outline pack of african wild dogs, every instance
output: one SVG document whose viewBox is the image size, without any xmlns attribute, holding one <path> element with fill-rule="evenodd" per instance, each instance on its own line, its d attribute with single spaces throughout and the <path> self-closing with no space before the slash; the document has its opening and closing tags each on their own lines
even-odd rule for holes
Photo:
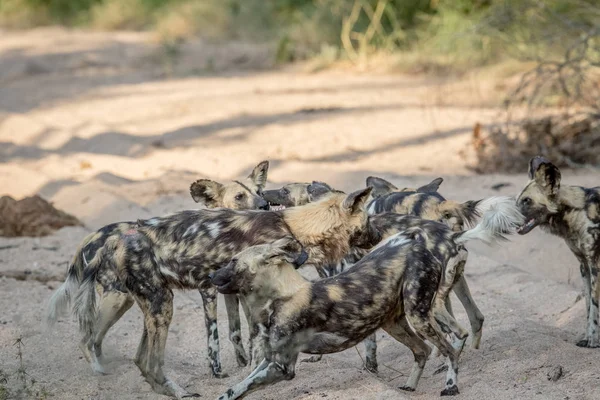
<svg viewBox="0 0 600 400">
<path fill-rule="evenodd" d="M 202 297 L 207 337 L 207 356 L 211 375 L 220 379 L 229 376 L 221 368 L 219 334 L 217 328 L 217 294 L 223 294 L 228 317 L 229 335 L 239 367 L 250 367 L 250 374 L 223 393 L 218 399 L 237 399 L 278 382 L 293 379 L 300 352 L 313 356 L 302 361 L 318 362 L 324 354 L 339 352 L 363 342 L 366 353 L 364 367 L 375 374 L 378 370 L 376 331 L 381 329 L 411 350 L 415 359 L 402 391 L 415 391 L 426 363 L 433 351 L 445 357 L 446 377 L 441 395 L 459 395 L 458 375 L 459 357 L 470 335 L 469 345 L 476 350 L 482 339 L 484 317 L 471 294 L 464 272 L 468 261 L 468 242 L 479 241 L 491 246 L 505 244 L 511 234 L 527 234 L 537 226 L 564 239 L 580 263 L 587 304 L 586 332 L 577 347 L 600 348 L 598 324 L 600 233 L 600 187 L 586 188 L 561 184 L 561 171 L 550 161 L 538 155 L 530 160 L 525 188 L 515 197 L 499 196 L 462 202 L 448 200 L 440 194 L 441 177 L 418 188 L 400 188 L 379 177 L 367 177 L 366 187 L 347 194 L 321 181 L 289 184 L 274 190 L 266 190 L 268 161 L 259 162 L 248 177 L 223 184 L 205 178 L 192 183 L 189 192 L 201 208 L 148 219 L 110 224 L 84 237 L 68 267 L 66 280 L 51 297 L 47 320 L 52 323 L 69 309 L 77 319 L 82 338 L 78 345 L 95 373 L 103 373 L 102 342 L 109 329 L 136 303 L 144 314 L 143 332 L 134 361 L 148 384 L 158 393 L 177 398 L 201 396 L 185 390 L 163 372 L 167 334 L 173 315 L 173 290 L 198 289 Z M 471 327 L 468 331 L 455 320 L 449 295 L 453 290 L 465 309 Z M 315 268 L 320 279 L 308 280 L 298 272 L 300 268 Z M 248 325 L 249 336 L 245 344 L 241 335 L 240 306 Z"/>
</svg>

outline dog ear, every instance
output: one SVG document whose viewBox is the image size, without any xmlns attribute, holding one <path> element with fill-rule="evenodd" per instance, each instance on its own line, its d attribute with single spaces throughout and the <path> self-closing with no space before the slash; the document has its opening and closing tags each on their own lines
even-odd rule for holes
<svg viewBox="0 0 600 400">
<path fill-rule="evenodd" d="M 561 174 L 559 169 L 547 159 L 540 156 L 536 156 L 530 160 L 528 175 L 530 179 L 532 179 L 547 192 L 548 195 L 556 195 L 560 187 Z"/>
<path fill-rule="evenodd" d="M 366 180 L 366 186 L 373 188 L 372 194 L 374 198 L 382 196 L 394 191 L 396 191 L 399 189 L 397 187 L 388 181 L 382 178 L 370 176 Z"/>
<path fill-rule="evenodd" d="M 218 207 L 220 203 L 221 191 L 223 185 L 217 182 L 211 180 L 205 179 L 201 179 L 192 183 L 190 187 L 190 193 L 192 197 L 195 202 L 203 204 L 209 208 L 214 207 Z"/>
<path fill-rule="evenodd" d="M 285 237 L 274 242 L 272 245 L 275 249 L 271 255 L 271 257 L 282 257 L 296 269 L 303 265 L 308 258 L 308 253 L 304 249 L 300 242 L 292 237 Z"/>
<path fill-rule="evenodd" d="M 350 193 L 344 200 L 342 204 L 342 207 L 350 212 L 351 215 L 355 215 L 359 213 L 364 211 L 364 205 L 370 194 L 373 189 L 371 187 L 367 187 L 367 188 Z"/>
<path fill-rule="evenodd" d="M 443 178 L 439 177 L 438 177 L 426 185 L 420 187 L 416 189 L 416 192 L 426 193 L 430 193 L 437 192 L 439 188 L 439 187 L 443 181 Z"/>
<path fill-rule="evenodd" d="M 261 162 L 256 166 L 248 177 L 250 179 L 260 188 L 264 188 L 267 182 L 267 177 L 269 165 L 269 161 L 265 161 L 267 160 Z"/>
<path fill-rule="evenodd" d="M 477 218 L 479 218 L 481 215 L 477 207 L 481 202 L 483 200 L 470 200 L 465 202 L 460 205 L 460 211 L 462 215 L 464 224 L 469 227 L 473 226 Z"/>
<path fill-rule="evenodd" d="M 308 185 L 307 190 L 309 202 L 313 202 L 319 199 L 326 194 L 332 192 L 333 190 L 329 185 L 323 182 L 318 181 L 314 181 Z"/>
</svg>

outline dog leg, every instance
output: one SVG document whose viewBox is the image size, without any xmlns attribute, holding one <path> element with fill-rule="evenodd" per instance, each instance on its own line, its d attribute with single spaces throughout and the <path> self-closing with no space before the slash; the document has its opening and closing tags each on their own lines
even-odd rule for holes
<svg viewBox="0 0 600 400">
<path fill-rule="evenodd" d="M 230 388 L 217 399 L 222 400 L 231 400 L 240 399 L 257 390 L 265 386 L 273 384 L 285 380 L 292 380 L 295 376 L 295 365 L 298 355 L 297 353 L 286 360 L 270 361 L 264 360 L 246 379 Z"/>
<path fill-rule="evenodd" d="M 414 358 L 414 363 L 409 377 L 405 385 L 399 388 L 402 390 L 411 392 L 415 391 L 423 371 L 425 365 L 431 351 L 430 347 L 420 338 L 415 333 L 409 325 L 406 319 L 403 317 L 395 322 L 386 325 L 382 327 L 385 331 L 397 340 L 407 346 L 412 351 Z"/>
<path fill-rule="evenodd" d="M 473 335 L 471 345 L 472 348 L 477 349 L 479 348 L 482 334 L 483 323 L 485 318 L 477 306 L 471 295 L 467 282 L 463 274 L 461 275 L 453 287 L 455 293 L 463 305 L 465 309 L 470 322 L 472 335 Z"/>
<path fill-rule="evenodd" d="M 217 291 L 214 286 L 200 288 L 199 291 L 202 297 L 205 316 L 205 323 L 207 335 L 208 360 L 212 375 L 217 378 L 224 378 L 229 375 L 222 373 L 220 358 L 220 353 L 219 338 L 217 324 Z"/>
<path fill-rule="evenodd" d="M 376 332 L 368 336 L 363 342 L 365 345 L 365 369 L 373 373 L 377 373 L 378 370 L 377 353 Z"/>
<path fill-rule="evenodd" d="M 135 364 L 141 369 L 146 367 L 147 360 L 148 342 L 148 331 L 146 325 L 145 318 L 144 323 L 143 332 L 134 360 Z"/>
<path fill-rule="evenodd" d="M 228 318 L 229 326 L 229 338 L 234 347 L 234 349 L 238 366 L 243 367 L 248 365 L 248 359 L 242 343 L 241 328 L 239 308 L 239 300 L 237 295 L 224 295 Z"/>
<path fill-rule="evenodd" d="M 447 373 L 445 388 L 441 393 L 441 396 L 451 396 L 459 394 L 457 378 L 458 370 L 458 351 L 445 339 L 444 334 L 437 323 L 437 315 L 429 320 L 425 319 L 418 312 L 411 312 L 406 315 L 412 327 L 424 337 L 432 343 L 439 349 L 443 356 L 448 357 L 449 367 Z"/>
<path fill-rule="evenodd" d="M 104 374 L 102 355 L 102 343 L 105 336 L 108 331 L 132 306 L 134 302 L 133 298 L 129 294 L 117 291 L 109 292 L 104 291 L 100 304 L 95 324 L 95 332 L 92 345 L 91 360 L 92 367 L 96 372 Z"/>
<path fill-rule="evenodd" d="M 595 348 L 600 347 L 598 324 L 598 314 L 599 312 L 598 303 L 600 295 L 600 289 L 599 272 L 596 263 L 588 259 L 586 263 L 589 285 L 585 284 L 586 296 L 586 304 L 588 304 L 586 337 L 576 345 L 580 347 Z M 586 280 L 584 277 L 584 284 Z"/>
<path fill-rule="evenodd" d="M 173 313 L 173 294 L 171 290 L 161 290 L 152 302 L 147 301 L 146 315 L 147 339 L 146 379 L 151 385 L 154 391 L 161 394 L 181 399 L 188 397 L 199 397 L 198 394 L 189 393 L 165 375 L 163 369 L 164 363 L 165 349 L 169 328 Z"/>
</svg>

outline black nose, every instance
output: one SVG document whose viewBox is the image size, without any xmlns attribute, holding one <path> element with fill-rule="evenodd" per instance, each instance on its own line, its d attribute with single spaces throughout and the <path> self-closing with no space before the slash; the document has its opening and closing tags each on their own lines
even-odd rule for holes
<svg viewBox="0 0 600 400">
<path fill-rule="evenodd" d="M 210 272 L 208 276 L 211 281 L 213 280 L 214 276 L 214 272 Z"/>
<path fill-rule="evenodd" d="M 262 205 L 258 208 L 261 210 L 269 210 L 269 204 L 266 202 L 263 203 L 265 204 L 260 204 Z"/>
</svg>

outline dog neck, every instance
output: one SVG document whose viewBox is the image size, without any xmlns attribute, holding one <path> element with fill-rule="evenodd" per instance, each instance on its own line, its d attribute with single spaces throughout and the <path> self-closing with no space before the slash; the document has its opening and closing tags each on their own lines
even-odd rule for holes
<svg viewBox="0 0 600 400">
<path fill-rule="evenodd" d="M 562 186 L 559 190 L 557 196 L 557 201 L 559 208 L 581 209 L 585 209 L 585 191 L 582 187 L 574 186 Z"/>
<path fill-rule="evenodd" d="M 268 326 L 268 322 L 275 308 L 274 304 L 280 303 L 283 299 L 286 303 L 294 303 L 294 297 L 304 298 L 312 284 L 299 274 L 290 263 L 282 266 L 276 267 L 278 271 L 272 271 L 269 276 L 261 280 L 261 284 L 255 287 L 248 293 L 245 296 L 249 306 L 253 313 L 256 320 L 261 323 Z"/>
</svg>

